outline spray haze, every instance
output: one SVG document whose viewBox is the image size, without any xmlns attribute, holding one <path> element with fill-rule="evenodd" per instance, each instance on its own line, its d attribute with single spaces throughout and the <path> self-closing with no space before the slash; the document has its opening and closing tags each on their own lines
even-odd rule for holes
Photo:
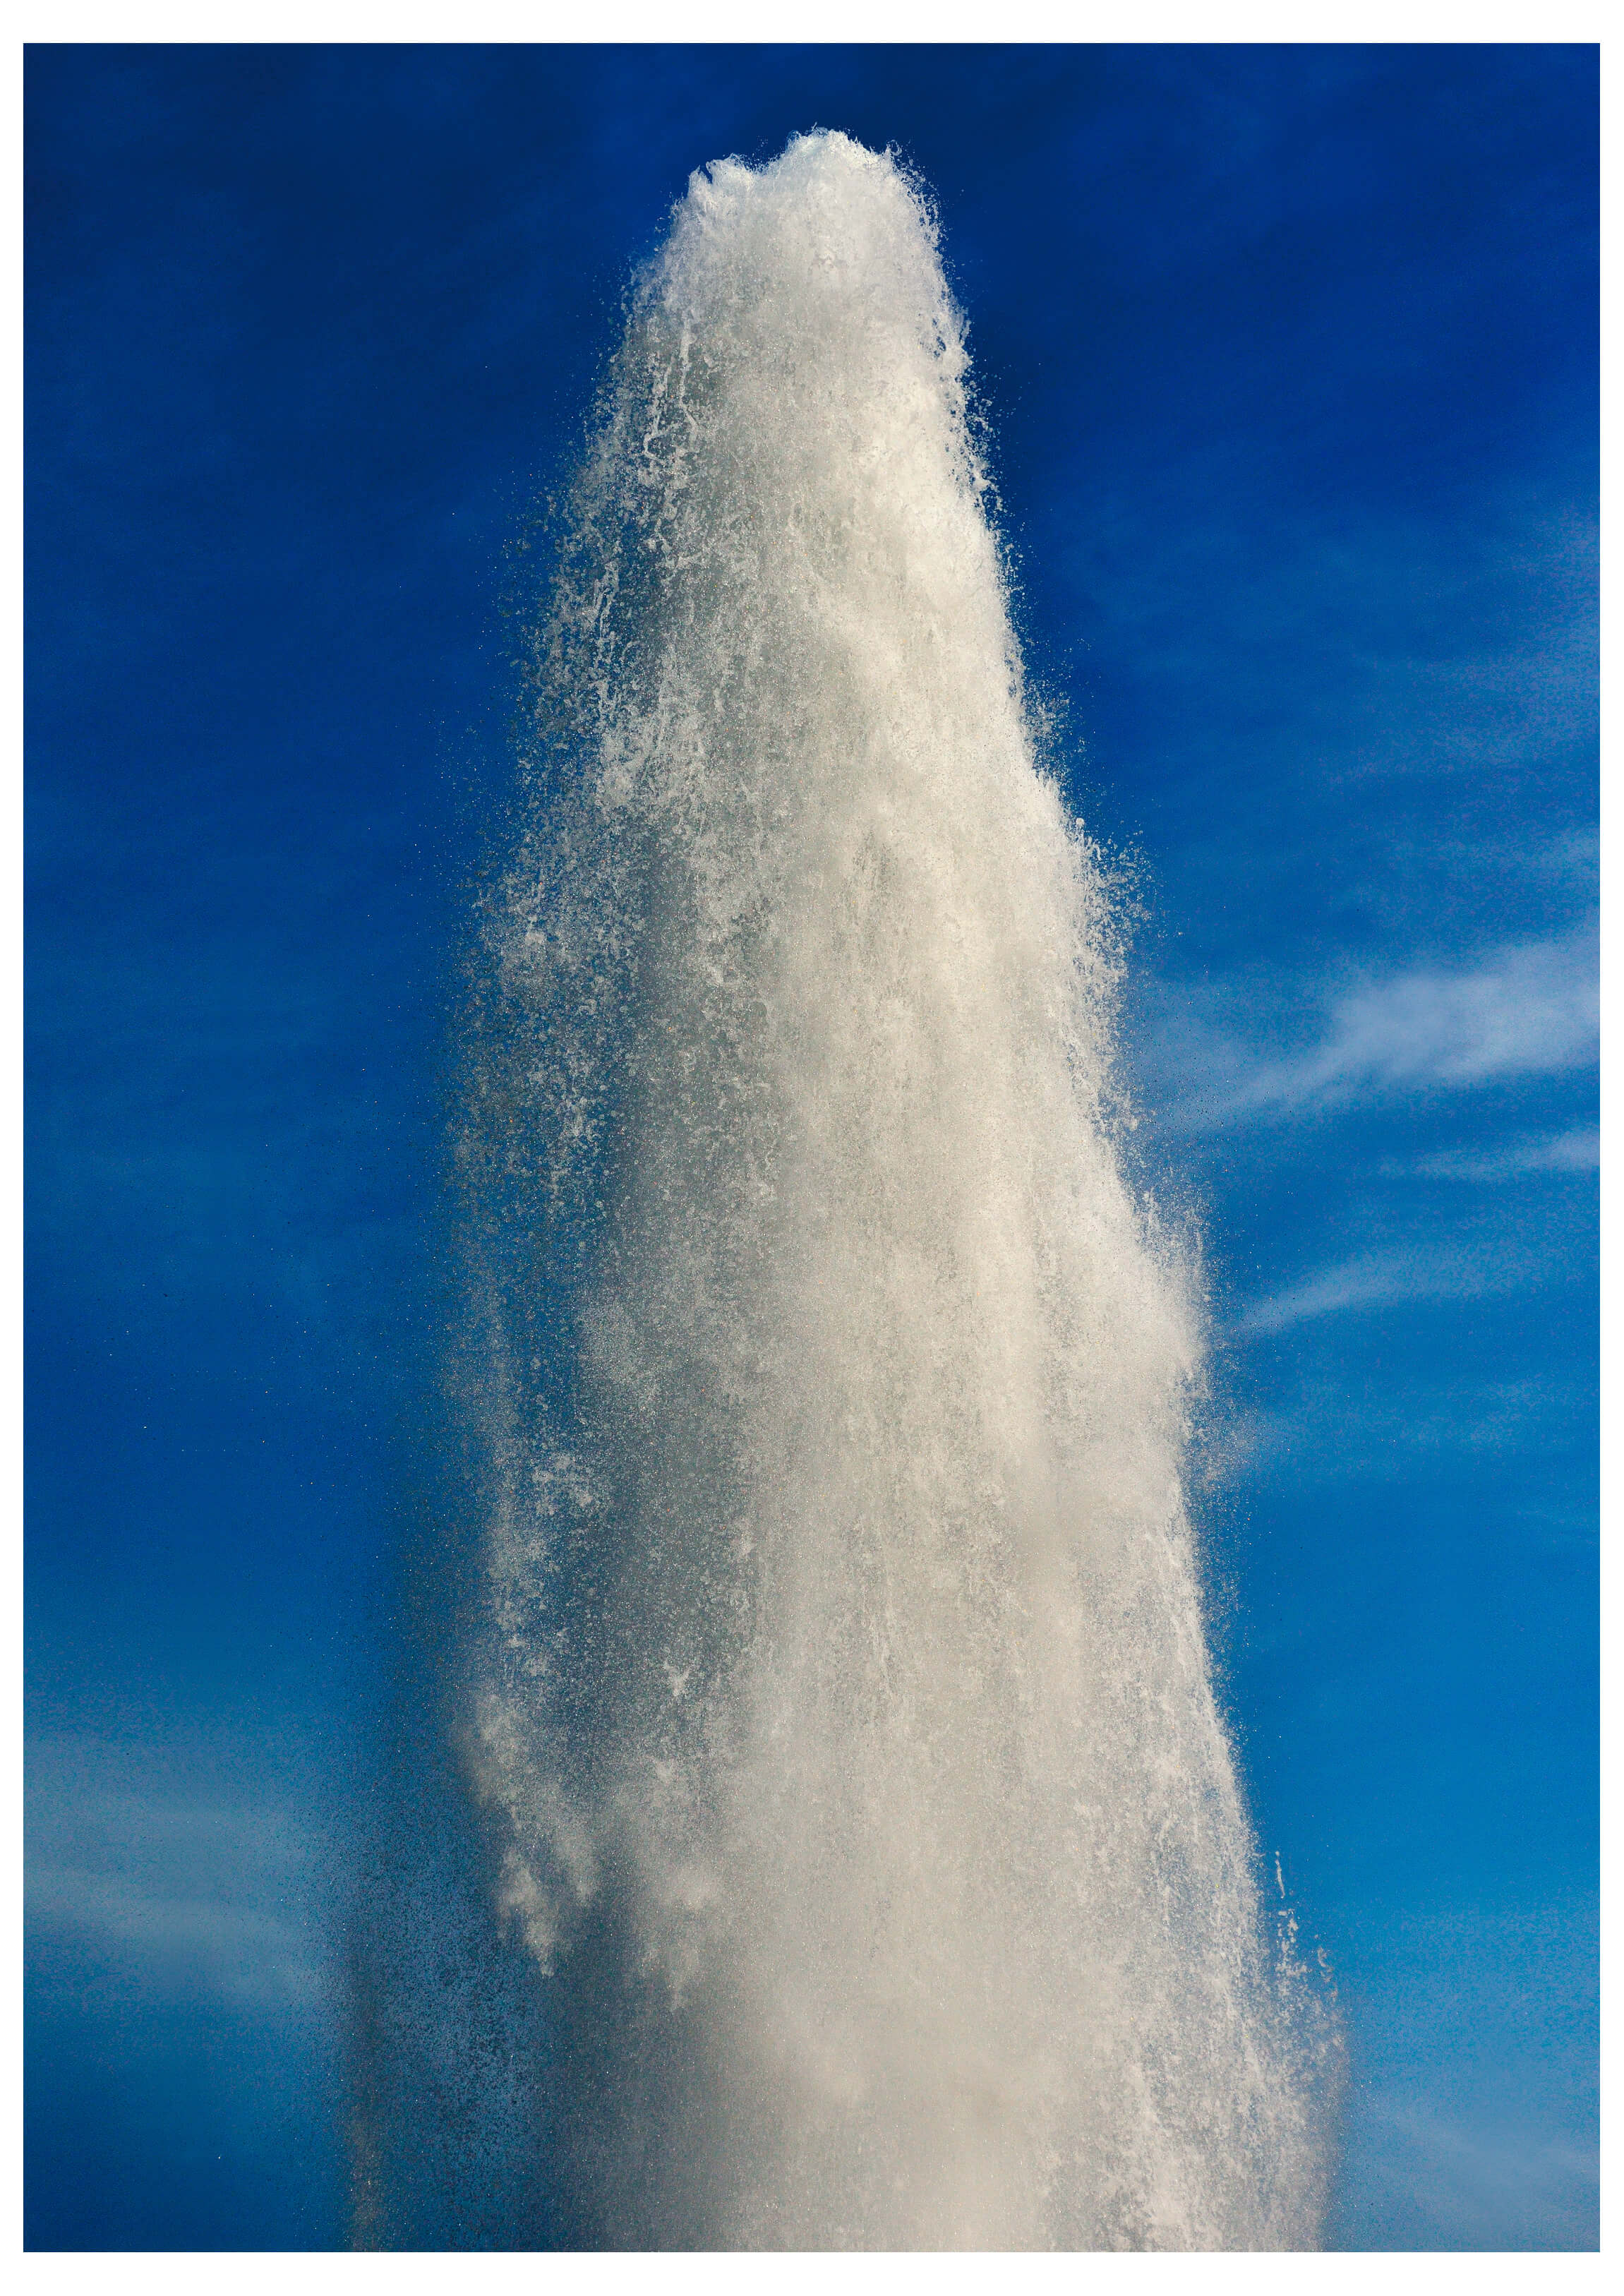
<svg viewBox="0 0 1624 2296">
<path fill-rule="evenodd" d="M 1266 1944 L 1251 1838 L 1211 1684 L 1181 1477 L 1201 1327 L 1185 1262 L 1125 1177 L 1111 1125 L 1115 942 L 1101 872 L 1038 758 L 966 398 L 967 360 L 928 204 L 892 159 L 816 134 L 759 171 L 726 160 L 696 176 L 634 293 L 542 637 L 519 832 L 485 909 L 484 954 L 466 1028 L 464 1407 L 479 1439 L 483 1589 L 466 1642 L 469 1766 L 495 1843 L 494 1913 L 528 1956 L 544 2007 L 554 2224 L 570 2244 L 931 2248 L 1294 2247 L 1315 2242 L 1324 2171 L 1317 2101 L 1330 2032 L 1290 1963 Z"/>
</svg>

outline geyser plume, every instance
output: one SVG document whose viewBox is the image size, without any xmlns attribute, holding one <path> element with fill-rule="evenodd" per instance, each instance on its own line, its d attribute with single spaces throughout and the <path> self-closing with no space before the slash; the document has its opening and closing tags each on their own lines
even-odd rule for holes
<svg viewBox="0 0 1624 2296">
<path fill-rule="evenodd" d="M 488 1476 L 487 1603 L 472 1638 L 474 1775 L 503 1838 L 496 1909 L 534 1953 L 554 2039 L 546 2142 L 570 2243 L 953 2248 L 1296 2246 L 1314 2242 L 1321 2188 L 1310 2011 L 1264 1942 L 1249 1833 L 1211 1688 L 1180 1475 L 1199 1335 L 1178 1259 L 1124 1177 L 1109 1123 L 1113 945 L 1098 870 L 1036 753 L 966 402 L 966 357 L 926 204 L 892 160 L 819 134 L 759 171 L 726 160 L 697 176 L 634 295 L 541 644 L 522 832 L 488 908 L 463 1149 L 478 1421 Z"/>
</svg>

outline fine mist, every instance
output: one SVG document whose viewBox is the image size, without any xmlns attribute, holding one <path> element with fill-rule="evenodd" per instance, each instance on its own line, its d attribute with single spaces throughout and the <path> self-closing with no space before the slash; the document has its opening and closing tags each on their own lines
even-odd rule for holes
<svg viewBox="0 0 1624 2296">
<path fill-rule="evenodd" d="M 1181 1477 L 1202 1321 L 1181 1253 L 1124 1174 L 1111 1121 L 1116 943 L 1101 872 L 1038 757 L 966 397 L 967 359 L 928 202 L 892 159 L 816 134 L 759 171 L 726 160 L 697 175 L 633 295 L 538 641 L 518 826 L 488 900 L 467 1021 L 459 1168 L 465 1320 L 455 1382 L 480 1512 L 478 1575 L 452 1669 L 488 1922 L 528 1970 L 534 2108 L 507 2082 L 504 2142 L 545 2153 L 551 2239 L 570 2245 L 832 2248 L 1281 2248 L 1316 2243 L 1324 2177 L 1320 2095 L 1332 2030 L 1289 1953 L 1267 1944 L 1251 1839 L 1212 1687 Z"/>
</svg>

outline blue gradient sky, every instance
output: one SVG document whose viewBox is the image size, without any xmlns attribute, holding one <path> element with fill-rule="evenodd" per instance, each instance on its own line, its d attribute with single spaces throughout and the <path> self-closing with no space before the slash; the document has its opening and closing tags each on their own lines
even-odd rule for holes
<svg viewBox="0 0 1624 2296">
<path fill-rule="evenodd" d="M 390 1561 L 431 1341 L 426 1210 L 434 1202 L 447 959 L 498 783 L 511 644 L 499 612 L 505 544 L 569 460 L 630 263 L 694 166 L 772 153 L 799 127 L 897 143 L 939 194 L 1020 572 L 1019 616 L 1038 676 L 1064 708 L 1073 796 L 1095 833 L 1135 860 L 1146 914 L 1128 1005 L 1146 1155 L 1164 1193 L 1201 1218 L 1212 1280 L 1218 1377 L 1201 1467 L 1226 1694 L 1263 1847 L 1337 1974 L 1354 2063 L 1333 2237 L 1362 2247 L 1575 2247 L 1595 2239 L 1595 55 L 1592 49 L 33 49 L 29 60 L 30 2240 L 46 2247 L 329 2245 L 343 2237 L 341 1922 L 345 1847 L 384 1666 Z"/>
</svg>

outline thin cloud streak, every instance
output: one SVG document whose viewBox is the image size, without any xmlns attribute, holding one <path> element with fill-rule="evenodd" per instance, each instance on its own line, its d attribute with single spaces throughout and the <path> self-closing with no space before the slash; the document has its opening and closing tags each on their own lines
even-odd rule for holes
<svg viewBox="0 0 1624 2296">
<path fill-rule="evenodd" d="M 1599 1168 L 1601 1155 L 1600 1130 L 1594 1126 L 1573 1128 L 1558 1135 L 1529 1138 L 1511 1144 L 1502 1150 L 1477 1152 L 1463 1150 L 1445 1150 L 1425 1154 L 1407 1163 L 1390 1162 L 1382 1168 L 1390 1176 L 1411 1174 L 1449 1180 L 1496 1183 L 1537 1174 L 1586 1172 Z"/>
<path fill-rule="evenodd" d="M 1236 1328 L 1246 1335 L 1270 1335 L 1317 1317 L 1353 1310 L 1383 1307 L 1396 1302 L 1470 1299 L 1517 1287 L 1521 1273 L 1514 1262 L 1503 1260 L 1490 1269 L 1464 1253 L 1415 1253 L 1369 1254 L 1333 1266 L 1282 1292 L 1255 1303 L 1240 1316 Z"/>
<path fill-rule="evenodd" d="M 82 1868 L 47 1866 L 30 1874 L 28 1897 L 29 1921 L 37 1937 L 59 1944 L 77 1940 L 102 1972 L 126 1969 L 141 1990 L 182 1998 L 208 1995 L 242 2007 L 310 2006 L 324 1996 L 324 1974 L 310 1936 L 295 1923 L 265 1911 L 204 1898 L 156 1896 L 138 1882 Z"/>
<path fill-rule="evenodd" d="M 29 1821 L 26 1888 L 27 1920 L 37 1966 L 56 1982 L 172 2000 L 211 1998 L 242 2008 L 307 2010 L 321 1998 L 327 1980 L 320 1936 L 321 1843 L 295 1802 L 252 1790 L 224 1798 L 156 1759 L 144 1762 L 90 1741 L 44 1740 L 29 1748 Z"/>
<path fill-rule="evenodd" d="M 1204 1435 L 1194 1472 L 1204 1489 L 1227 1488 L 1275 1473 L 1289 1473 L 1295 1487 L 1349 1480 L 1404 1481 L 1448 1454 L 1459 1460 L 1492 1458 L 1505 1462 L 1548 1450 L 1588 1418 L 1593 1397 L 1581 1383 L 1541 1377 L 1463 1381 L 1456 1373 L 1413 1374 L 1396 1388 L 1351 1396 L 1341 1376 L 1311 1373 L 1300 1378 L 1294 1396 L 1271 1411 L 1247 1413 Z M 1582 1509 L 1565 1514 L 1555 1501 L 1544 1537 L 1548 1544 L 1591 1547 L 1595 1522 Z"/>
<path fill-rule="evenodd" d="M 1560 2251 L 1595 2245 L 1599 2195 L 1599 2158 L 1587 2135 L 1536 2122 L 1489 2125 L 1439 2112 L 1424 2095 L 1385 2095 L 1371 2099 L 1361 2131 L 1355 2181 L 1374 2187 L 1389 2203 L 1398 2201 L 1428 2243 L 1439 2248 L 1540 2248 Z"/>
<path fill-rule="evenodd" d="M 1332 1000 L 1320 1041 L 1308 1051 L 1285 1059 L 1259 1060 L 1245 1048 L 1192 1028 L 1168 1033 L 1163 1044 L 1166 1065 L 1206 1073 L 1174 1108 L 1172 1121 L 1178 1130 L 1218 1129 L 1251 1120 L 1287 1119 L 1348 1104 L 1360 1097 L 1405 1091 L 1469 1088 L 1513 1075 L 1556 1072 L 1588 1065 L 1598 1057 L 1599 993 L 1594 935 L 1507 947 L 1472 971 L 1416 970 L 1347 991 Z"/>
</svg>

